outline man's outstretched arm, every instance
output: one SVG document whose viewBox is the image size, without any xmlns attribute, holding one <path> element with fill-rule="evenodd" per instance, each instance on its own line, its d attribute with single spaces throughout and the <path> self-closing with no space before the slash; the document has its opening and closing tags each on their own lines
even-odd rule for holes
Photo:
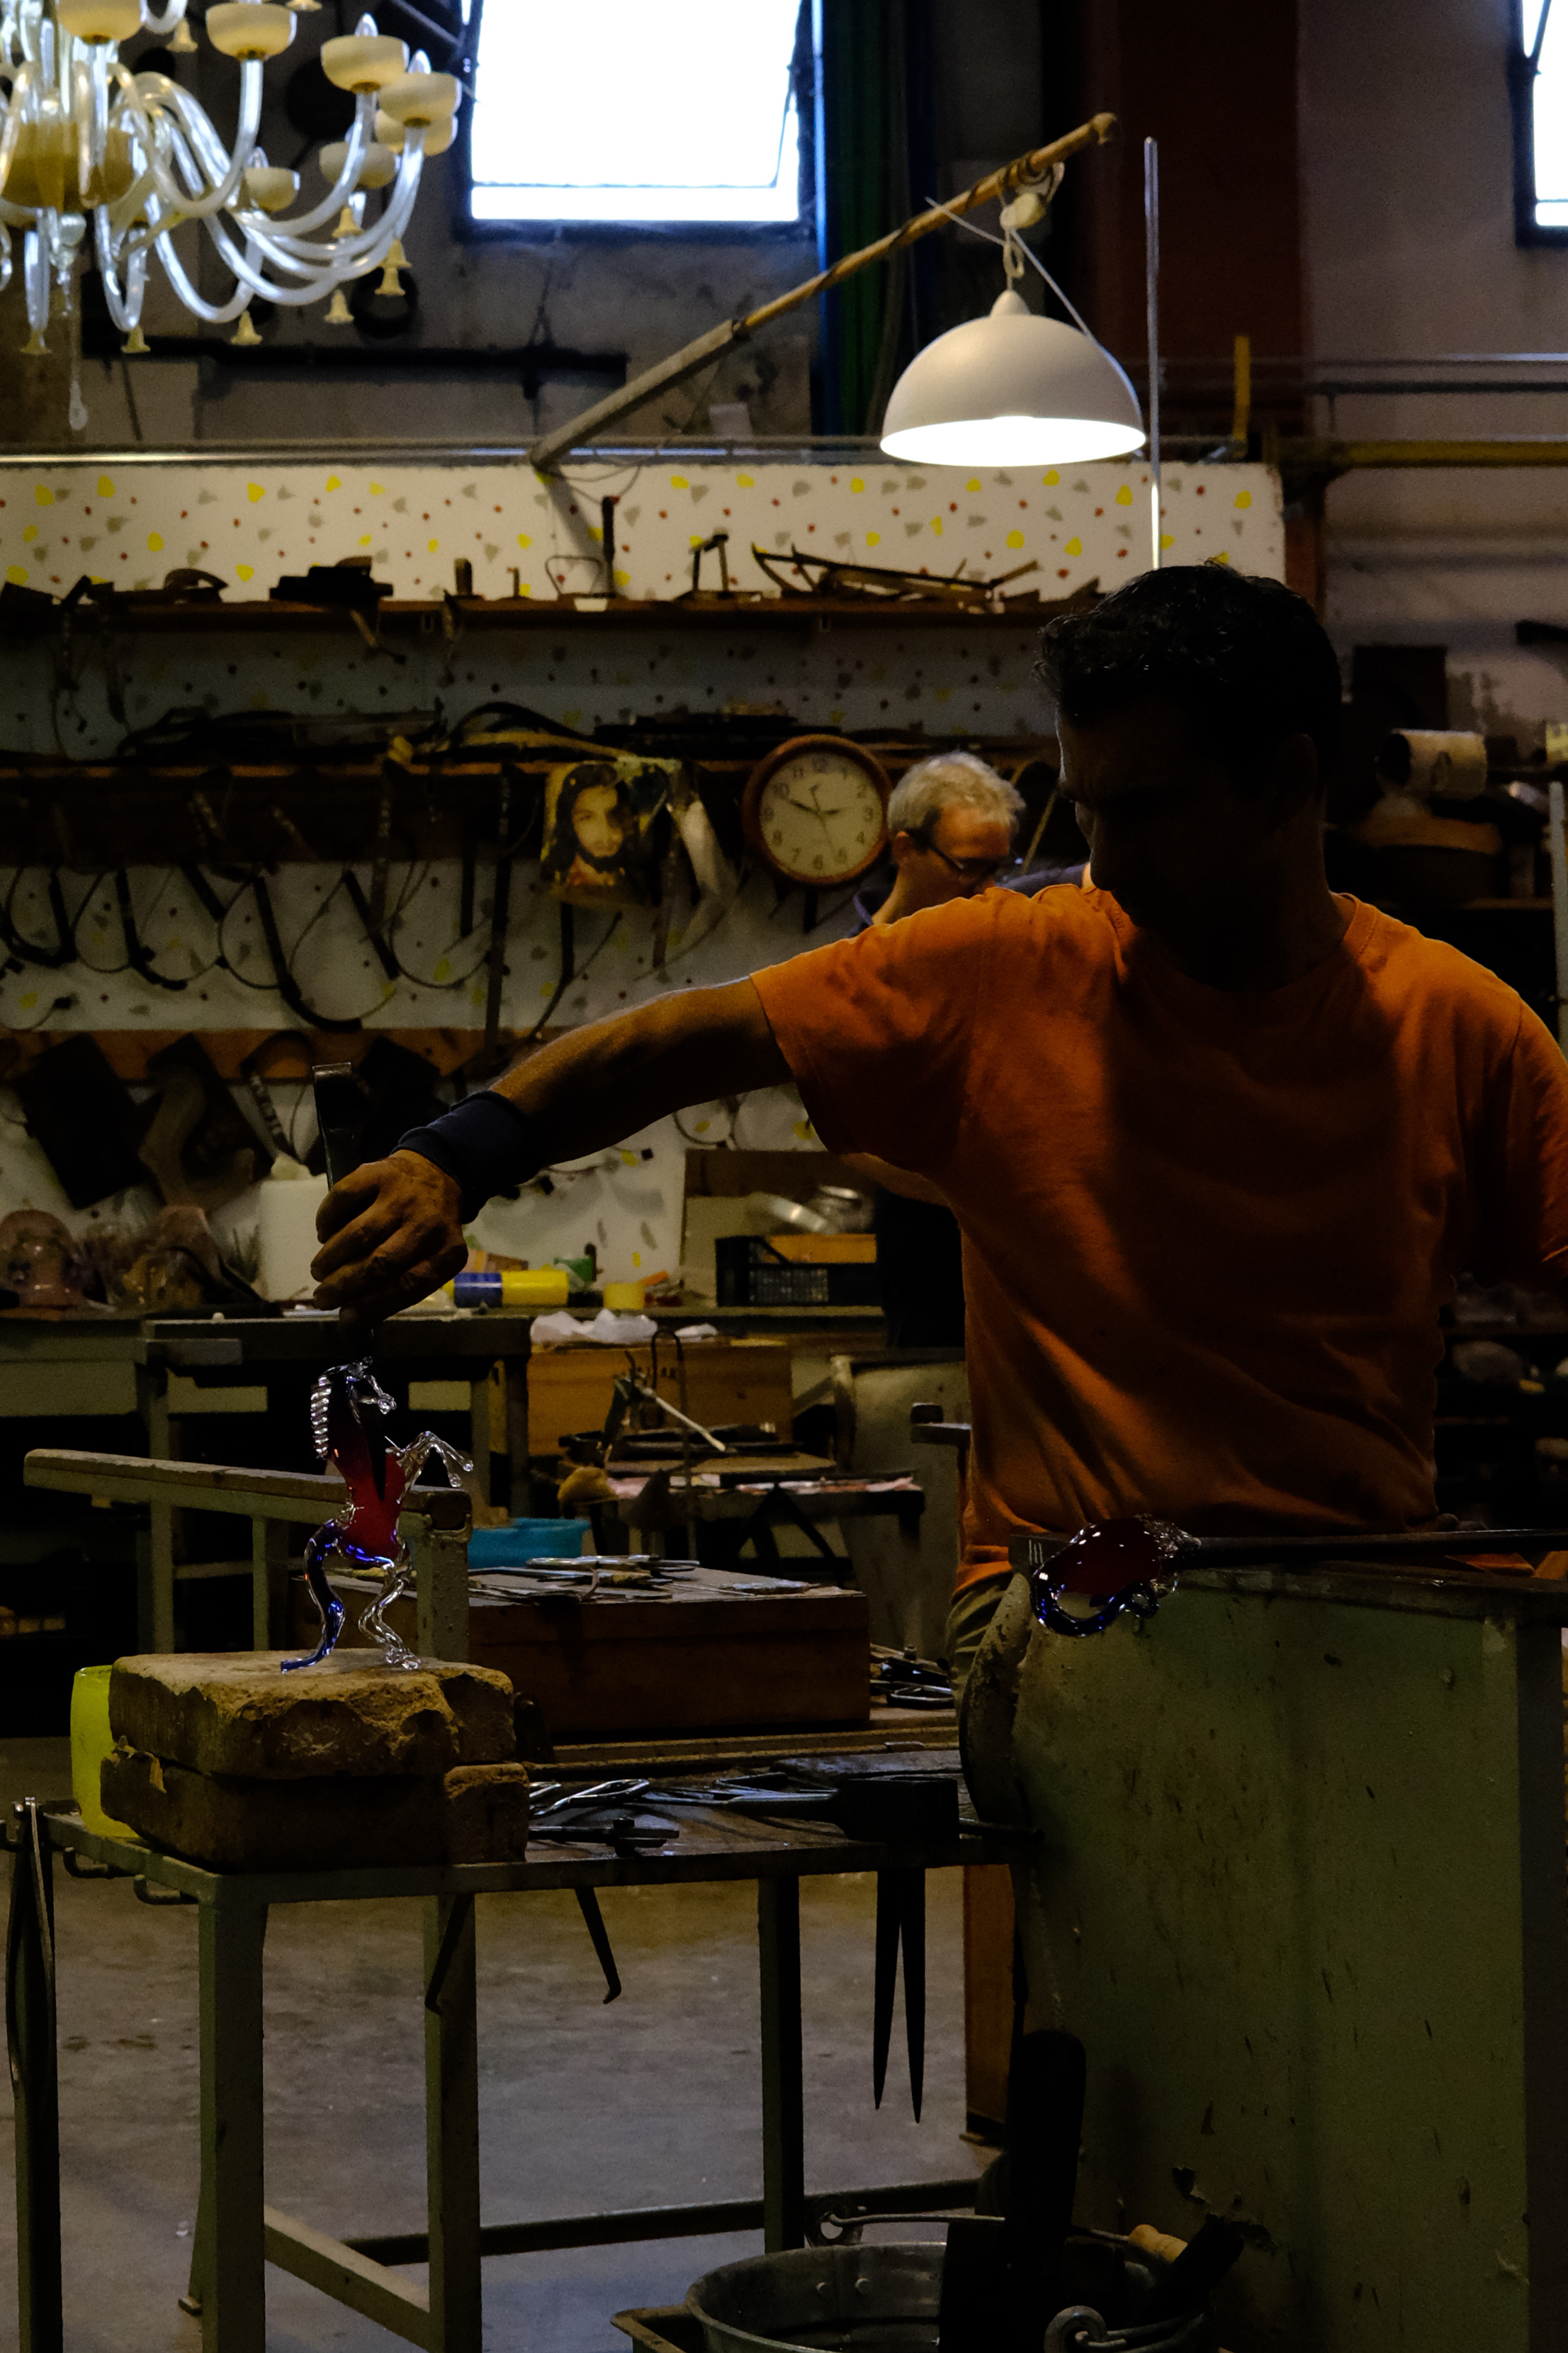
<svg viewBox="0 0 1568 2353">
<path fill-rule="evenodd" d="M 751 980 L 690 991 L 576 1030 L 506 1071 L 493 1090 L 511 1107 L 510 1114 L 489 1106 L 493 1134 L 484 1136 L 467 1103 L 427 1133 L 444 1165 L 416 1150 L 399 1148 L 387 1159 L 357 1169 L 330 1192 L 318 1215 L 317 1303 L 372 1323 L 428 1294 L 459 1270 L 467 1254 L 461 1227 L 489 1195 L 521 1181 L 543 1166 L 575 1158 L 625 1138 L 674 1110 L 786 1081 L 792 1076 Z"/>
</svg>

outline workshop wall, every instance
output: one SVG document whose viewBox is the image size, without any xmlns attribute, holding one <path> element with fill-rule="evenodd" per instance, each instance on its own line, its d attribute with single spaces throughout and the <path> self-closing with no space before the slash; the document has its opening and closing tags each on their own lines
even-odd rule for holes
<svg viewBox="0 0 1568 2353">
<path fill-rule="evenodd" d="M 1408 358 L 1421 354 L 1547 353 L 1563 348 L 1568 251 L 1514 244 L 1511 127 L 1504 64 L 1516 31 L 1511 0 L 1388 0 L 1373 11 L 1347 0 L 1301 0 L 1300 141 L 1310 350 L 1321 358 Z M 1562 654 L 1517 649 L 1512 626 L 1520 617 L 1565 621 L 1568 470 L 1357 472 L 1332 484 L 1328 499 L 1329 627 L 1338 643 L 1447 644 L 1452 724 L 1520 737 L 1521 753 L 1540 745 L 1544 721 L 1568 716 Z M 1317 427 L 1346 436 L 1460 438 L 1563 432 L 1560 396 L 1342 397 L 1318 406 Z"/>
<path fill-rule="evenodd" d="M 57 595 L 81 569 L 119 565 L 125 586 L 149 586 L 184 562 L 218 571 L 245 603 L 284 570 L 363 552 L 403 597 L 431 600 L 427 631 L 389 623 L 378 651 L 336 615 L 301 633 L 253 607 L 254 627 L 141 634 L 109 610 L 30 640 L 0 640 L 0 754 L 99 759 L 167 713 L 293 712 L 322 723 L 366 715 L 387 737 L 502 699 L 580 730 L 684 711 L 783 712 L 806 727 L 1026 740 L 1049 723 L 1031 680 L 1038 618 L 825 624 L 805 604 L 793 628 L 773 608 L 683 627 L 678 605 L 657 626 L 563 606 L 551 627 L 552 583 L 602 587 L 597 504 L 606 483 L 622 488 L 623 596 L 666 598 L 689 573 L 691 538 L 727 526 L 740 552 L 757 543 L 985 575 L 1035 562 L 1018 586 L 1049 597 L 1129 576 L 1147 565 L 1147 475 L 1137 465 L 965 477 L 880 465 L 731 467 L 666 461 L 635 470 L 582 467 L 553 485 L 519 466 L 384 467 L 8 465 L 0 470 L 0 577 Z M 75 915 L 82 959 L 52 970 L 17 963 L 0 975 L 0 1027 L 21 1045 L 76 1031 L 267 1035 L 300 1025 L 274 987 L 257 906 L 229 878 L 218 890 L 234 910 L 219 923 L 174 860 L 125 870 L 137 934 L 155 967 L 185 987 L 162 991 L 129 967 L 117 885 L 76 806 L 58 799 L 50 818 L 59 867 L 0 865 L 10 922 L 29 941 L 52 936 L 51 871 Z M 457 858 L 393 856 L 386 873 L 387 934 L 401 970 L 389 979 L 344 896 L 342 865 L 312 855 L 309 805 L 281 833 L 268 888 L 294 982 L 312 1008 L 372 1030 L 476 1035 L 482 1023 L 489 917 L 488 845 L 466 936 Z M 612 1278 L 677 1269 L 687 1147 L 726 1142 L 775 1151 L 816 1143 L 793 1090 L 771 1090 L 732 1108 L 704 1106 L 593 1159 L 547 1201 L 491 1205 L 474 1229 L 482 1246 L 539 1263 L 594 1240 Z M 574 980 L 552 1011 L 555 1024 L 595 1018 L 666 989 L 730 979 L 846 932 L 854 893 L 825 904 L 806 934 L 802 903 L 757 871 L 721 910 L 578 913 Z M 1171 561 L 1218 558 L 1279 577 L 1284 536 L 1277 479 L 1258 466 L 1170 469 L 1163 504 Z M 561 965 L 559 908 L 531 863 L 513 878 L 501 1023 L 523 1035 L 556 999 Z M 142 1222 L 156 1204 L 138 1193 L 72 1213 L 7 1090 L 0 1092 L 0 1208 L 45 1207 L 73 1224 Z M 510 626 L 469 605 L 447 631 L 436 601 L 459 553 L 470 554 L 479 595 L 509 596 L 513 564 L 531 596 Z M 277 1085 L 278 1109 L 301 1151 L 314 1135 L 309 1105 Z M 258 1216 L 254 1188 L 214 1220 L 242 1246 Z M 222 776 L 203 781 L 208 808 L 224 806 Z M 370 891 L 374 842 L 353 873 Z M 748 553 L 736 572 L 763 585 Z"/>
</svg>

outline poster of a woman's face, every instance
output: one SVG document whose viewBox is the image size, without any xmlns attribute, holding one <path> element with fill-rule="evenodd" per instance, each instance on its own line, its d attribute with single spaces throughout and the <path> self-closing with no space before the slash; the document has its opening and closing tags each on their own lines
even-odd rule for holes
<svg viewBox="0 0 1568 2353">
<path fill-rule="evenodd" d="M 542 871 L 556 896 L 577 904 L 634 905 L 649 903 L 652 894 L 647 837 L 652 811 L 639 808 L 638 778 L 626 779 L 609 764 L 586 763 L 553 772 L 547 782 Z"/>
</svg>

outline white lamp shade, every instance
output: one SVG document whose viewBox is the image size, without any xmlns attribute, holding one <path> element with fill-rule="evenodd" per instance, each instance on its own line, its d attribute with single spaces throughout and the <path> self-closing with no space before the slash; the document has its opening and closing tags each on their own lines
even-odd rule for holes
<svg viewBox="0 0 1568 2353">
<path fill-rule="evenodd" d="M 1076 463 L 1126 455 L 1145 439 L 1140 402 L 1129 379 L 1110 353 L 1066 322 L 1034 315 L 1011 289 L 999 297 L 989 315 L 948 331 L 918 353 L 898 381 L 888 403 L 881 436 L 881 448 L 903 461 L 976 467 Z"/>
</svg>

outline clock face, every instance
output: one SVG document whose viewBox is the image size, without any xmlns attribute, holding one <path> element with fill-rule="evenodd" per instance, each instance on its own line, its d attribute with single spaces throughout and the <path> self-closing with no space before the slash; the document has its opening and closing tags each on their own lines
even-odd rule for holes
<svg viewBox="0 0 1568 2353">
<path fill-rule="evenodd" d="M 752 822 L 756 840 L 771 864 L 782 876 L 808 887 L 826 887 L 850 881 L 871 865 L 886 837 L 883 792 L 876 770 L 851 747 L 828 741 L 786 749 L 782 758 L 763 776 L 755 796 Z"/>
</svg>

